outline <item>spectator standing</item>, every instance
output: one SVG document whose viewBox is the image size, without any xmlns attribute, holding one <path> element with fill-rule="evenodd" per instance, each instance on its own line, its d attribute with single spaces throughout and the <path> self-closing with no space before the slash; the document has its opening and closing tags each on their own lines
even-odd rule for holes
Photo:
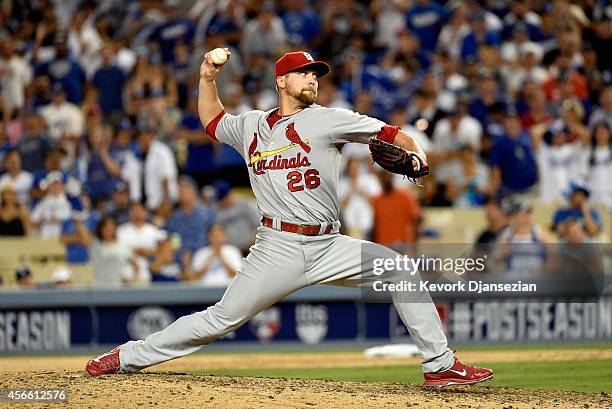
<svg viewBox="0 0 612 409">
<path fill-rule="evenodd" d="M 579 101 L 585 100 L 588 96 L 588 86 L 584 77 L 576 69 L 572 67 L 572 60 L 571 56 L 559 51 L 554 64 L 549 69 L 550 74 L 548 78 L 542 85 L 549 101 L 557 103 L 569 98 L 574 98 Z"/>
<path fill-rule="evenodd" d="M 603 205 L 612 210 L 612 184 L 610 178 L 612 174 L 612 126 L 603 120 L 594 126 L 591 133 L 590 144 L 583 145 L 581 154 L 582 170 L 582 174 L 586 175 L 586 180 L 591 188 L 592 192 L 592 197 L 591 201 L 595 204 Z"/>
<path fill-rule="evenodd" d="M 120 243 L 130 249 L 136 257 L 137 271 L 134 271 L 131 277 L 136 280 L 149 282 L 151 278 L 149 270 L 149 258 L 154 255 L 159 241 L 164 239 L 168 236 L 165 231 L 160 229 L 147 221 L 148 212 L 146 207 L 141 203 L 133 203 L 130 209 L 130 222 L 122 225 L 117 228 L 117 238 Z"/>
<path fill-rule="evenodd" d="M 429 0 L 417 0 L 409 10 L 406 15 L 407 26 L 419 39 L 423 49 L 431 52 L 435 49 L 440 31 L 448 18 L 446 13 L 442 6 L 435 1 Z"/>
<path fill-rule="evenodd" d="M 45 159 L 48 153 L 55 145 L 54 141 L 48 136 L 44 119 L 35 111 L 29 111 L 25 113 L 24 124 L 24 132 L 22 136 L 15 147 L 20 154 L 22 161 L 23 169 L 31 173 L 43 168 L 45 164 Z"/>
<path fill-rule="evenodd" d="M 242 34 L 241 28 L 244 24 L 245 15 L 244 14 L 244 3 L 238 1 L 233 0 L 225 2 L 221 2 L 213 6 L 216 10 L 211 13 L 212 17 L 209 18 L 204 37 L 196 34 L 196 42 L 203 37 L 207 39 L 211 37 L 218 37 L 221 42 L 225 43 L 234 48 L 238 47 Z"/>
<path fill-rule="evenodd" d="M 14 51 L 15 44 L 12 38 L 8 37 L 0 40 L 0 87 L 4 108 L 4 120 L 10 119 L 14 112 L 22 110 L 25 104 L 25 90 L 32 80 L 32 69 L 26 60 Z"/>
<path fill-rule="evenodd" d="M 456 60 L 461 58 L 462 44 L 465 38 L 471 31 L 469 22 L 473 19 L 468 20 L 468 6 L 463 3 L 459 3 L 452 12 L 452 15 L 448 24 L 443 27 L 438 38 L 437 47 L 438 48 L 448 53 L 450 57 Z"/>
<path fill-rule="evenodd" d="M 122 112 L 123 108 L 123 91 L 126 81 L 124 72 L 116 65 L 113 62 L 114 55 L 113 44 L 106 44 L 100 52 L 102 63 L 93 76 L 90 89 L 93 94 L 89 100 L 96 100 L 105 115 Z"/>
<path fill-rule="evenodd" d="M 113 219 L 109 217 L 104 217 L 98 222 L 93 237 L 79 219 L 75 219 L 75 224 L 76 230 L 82 242 L 86 244 L 89 248 L 93 269 L 94 280 L 93 284 L 97 286 L 117 286 L 133 280 L 133 272 L 137 267 L 132 250 L 126 245 L 120 242 L 117 238 L 117 227 Z"/>
<path fill-rule="evenodd" d="M 491 187 L 488 189 L 491 194 L 497 194 L 501 189 L 504 193 L 517 192 L 524 192 L 531 188 L 537 181 L 537 167 L 531 146 L 528 134 L 521 128 L 521 124 L 516 112 L 510 109 L 504 121 L 505 135 L 499 137 L 495 140 L 492 148 L 490 160 L 492 169 Z"/>
<path fill-rule="evenodd" d="M 133 129 L 129 118 L 122 118 L 117 122 L 110 151 L 112 157 L 116 159 L 121 169 L 121 179 L 127 183 L 129 190 L 129 194 L 130 200 L 135 201 L 139 200 L 142 193 L 142 165 L 136 155 L 132 139 L 133 133 Z M 122 224 L 117 218 L 116 220 L 118 224 Z"/>
<path fill-rule="evenodd" d="M 177 195 L 177 169 L 175 159 L 172 152 L 168 146 L 162 142 L 154 139 L 154 129 L 145 124 L 141 126 L 137 141 L 143 164 L 142 181 L 143 192 L 141 199 L 150 210 L 155 210 L 162 206 L 169 207 L 176 201 Z"/>
<path fill-rule="evenodd" d="M 43 187 L 46 192 L 44 198 L 33 208 L 31 216 L 32 225 L 38 229 L 38 237 L 44 239 L 59 239 L 61 234 L 61 228 L 64 221 L 72 216 L 72 207 L 64 191 L 64 175 L 60 172 L 55 171 L 49 173 L 44 180 Z"/>
<path fill-rule="evenodd" d="M 278 16 L 275 10 L 274 4 L 270 2 L 266 2 L 258 15 L 247 23 L 244 29 L 240 46 L 242 53 L 248 57 L 261 54 L 268 55 L 274 55 L 285 47 L 287 40 L 287 33 L 285 30 L 282 19 Z"/>
<path fill-rule="evenodd" d="M 526 30 L 529 38 L 533 41 L 538 41 L 542 39 L 542 35 L 540 30 L 541 20 L 540 16 L 538 14 L 531 10 L 531 4 L 526 0 L 516 0 L 511 3 L 509 12 L 504 16 L 503 25 L 502 36 L 504 40 L 511 38 L 517 28 Z"/>
<path fill-rule="evenodd" d="M 163 64 L 172 64 L 174 57 L 174 48 L 178 42 L 182 42 L 188 44 L 192 43 L 195 32 L 195 26 L 186 18 L 181 16 L 179 0 L 165 0 L 163 6 L 163 11 L 165 15 L 165 21 L 159 25 L 151 35 L 151 40 L 157 42 L 160 51 Z"/>
<path fill-rule="evenodd" d="M 21 156 L 17 150 L 10 150 L 5 157 L 5 167 L 6 173 L 0 177 L 0 187 L 7 183 L 12 184 L 17 194 L 17 199 L 19 203 L 27 207 L 30 205 L 30 191 L 32 187 L 33 177 L 31 173 L 24 170 L 22 168 Z"/>
<path fill-rule="evenodd" d="M 415 92 L 413 99 L 413 103 L 410 107 L 408 112 L 409 118 L 409 122 L 432 139 L 434 131 L 439 120 L 445 116 L 443 111 L 438 108 L 436 101 L 436 92 L 428 92 L 422 89 L 420 89 Z M 432 75 L 428 75 L 424 78 L 429 78 L 430 83 L 432 80 Z"/>
<path fill-rule="evenodd" d="M 328 3 L 321 13 L 322 33 L 317 42 L 319 46 L 317 49 L 323 56 L 332 58 L 342 54 L 347 50 L 353 38 L 369 35 L 373 33 L 374 27 L 372 20 L 367 10 L 364 5 L 354 0 L 341 0 Z"/>
<path fill-rule="evenodd" d="M 478 75 L 478 85 L 477 96 L 469 103 L 469 111 L 470 115 L 479 121 L 482 126 L 486 129 L 490 123 L 489 115 L 492 109 L 496 104 L 501 103 L 505 104 L 503 97 L 498 85 L 499 80 L 491 72 L 485 72 Z"/>
<path fill-rule="evenodd" d="M 43 75 L 48 76 L 52 84 L 60 83 L 65 92 L 68 101 L 75 104 L 79 104 L 83 101 L 84 95 L 84 84 L 86 79 L 85 72 L 79 63 L 70 57 L 67 42 L 67 33 L 63 31 L 58 31 L 55 36 L 54 45 L 55 43 L 55 56 L 51 61 L 43 63 L 35 68 L 36 75 Z"/>
<path fill-rule="evenodd" d="M 599 105 L 593 112 L 589 120 L 589 127 L 592 129 L 600 122 L 603 120 L 607 123 L 609 129 L 612 129 L 612 85 L 608 85 L 602 89 L 600 94 L 599 101 Z"/>
<path fill-rule="evenodd" d="M 88 148 L 82 154 L 83 165 L 86 169 L 86 185 L 88 194 L 93 203 L 93 207 L 97 208 L 106 201 L 110 199 L 114 186 L 121 177 L 122 171 L 117 153 L 110 149 L 111 139 L 111 132 L 98 124 L 90 128 L 88 136 Z"/>
<path fill-rule="evenodd" d="M 187 144 L 186 151 L 186 157 L 183 163 L 183 171 L 194 179 L 200 187 L 214 182 L 216 176 L 215 155 L 215 149 L 210 138 L 205 132 L 199 119 L 197 111 L 197 98 L 191 97 L 188 103 L 188 109 L 184 112 L 179 133 L 180 140 Z"/>
<path fill-rule="evenodd" d="M 320 33 L 321 29 L 319 19 L 317 15 L 308 5 L 308 3 L 300 0 L 283 0 L 282 20 L 288 37 L 288 42 L 295 45 L 307 44 L 313 41 Z"/>
<path fill-rule="evenodd" d="M 39 168 L 34 171 L 33 176 L 33 181 L 31 194 L 33 203 L 35 203 L 45 195 L 45 187 L 44 185 L 45 179 L 51 172 L 58 172 L 62 174 L 64 183 L 66 183 L 68 179 L 68 174 L 62 170 L 61 162 L 62 160 L 62 153 L 59 149 L 49 150 L 44 160 L 44 168 Z"/>
<path fill-rule="evenodd" d="M 176 79 L 176 84 L 177 104 L 181 111 L 185 111 L 192 90 L 190 85 L 193 83 L 192 60 L 192 55 L 190 55 L 190 50 L 189 45 L 182 42 L 180 42 L 175 45 L 174 54 L 174 61 L 170 68 Z"/>
<path fill-rule="evenodd" d="M 447 117 L 440 120 L 436 125 L 433 135 L 434 150 L 435 154 L 443 160 L 452 156 L 461 147 L 465 145 L 471 145 L 476 151 L 480 150 L 480 145 L 482 134 L 482 125 L 474 118 L 466 114 L 462 107 L 456 107 L 449 112 Z"/>
<path fill-rule="evenodd" d="M 253 200 L 241 197 L 235 192 L 227 182 L 223 181 L 219 181 L 214 184 L 217 207 L 215 208 L 217 224 L 223 227 L 224 233 L 227 243 L 240 249 L 244 255 L 247 253 L 250 247 L 254 242 L 257 229 L 261 223 L 261 216 Z"/>
<path fill-rule="evenodd" d="M 146 57 L 141 55 L 137 59 L 135 66 L 132 71 L 127 80 L 125 88 L 125 108 L 126 112 L 130 117 L 134 117 L 138 116 L 140 112 L 146 106 L 147 100 L 146 102 L 147 93 L 152 91 L 148 81 L 149 76 L 148 71 L 149 65 Z"/>
<path fill-rule="evenodd" d="M 406 29 L 403 29 L 397 33 L 397 49 L 391 51 L 388 55 L 392 55 L 396 62 L 402 65 L 410 71 L 409 76 L 414 76 L 412 79 L 417 81 L 414 85 L 415 90 L 419 82 L 424 81 L 421 77 L 422 72 L 419 70 L 425 70 L 430 68 L 432 62 L 430 54 L 422 48 L 422 46 L 417 37 L 413 33 Z M 369 58 L 366 54 L 365 59 Z"/>
<path fill-rule="evenodd" d="M 416 243 L 418 236 L 418 230 L 421 219 L 421 211 L 417 199 L 413 193 L 407 190 L 393 187 L 393 175 L 385 171 L 380 171 L 379 176 L 382 193 L 372 199 L 372 205 L 374 212 L 374 220 L 373 241 L 385 245 L 392 247 L 401 253 L 405 253 L 407 245 Z"/>
<path fill-rule="evenodd" d="M 347 230 L 348 235 L 360 239 L 364 239 L 368 237 L 373 226 L 374 218 L 372 207 L 370 203 L 370 199 L 381 194 L 381 188 L 377 178 L 366 170 L 362 172 L 362 165 L 358 158 L 351 156 L 346 165 L 345 174 L 338 180 L 338 195 L 342 212 L 343 225 Z"/>
<path fill-rule="evenodd" d="M 102 39 L 96 27 L 95 22 L 96 17 L 92 1 L 82 1 L 72 16 L 68 38 L 68 45 L 72 55 L 76 57 L 86 73 L 87 78 L 91 78 L 100 63 L 100 50 L 102 47 Z"/>
<path fill-rule="evenodd" d="M 543 52 L 542 48 L 539 44 L 528 41 L 518 45 L 518 55 L 516 64 L 512 64 L 502 67 L 502 71 L 509 90 L 514 95 L 526 81 L 531 81 L 540 86 L 548 79 L 549 74 L 547 70 L 542 67 L 541 63 L 543 56 Z"/>
<path fill-rule="evenodd" d="M 197 250 L 208 244 L 205 236 L 203 232 L 208 231 L 214 220 L 214 213 L 199 203 L 197 186 L 193 180 L 187 176 L 182 176 L 179 181 L 179 195 L 178 202 L 179 206 L 171 215 L 166 224 L 166 230 L 171 233 L 175 233 L 179 235 L 182 250 L 185 250 L 192 254 Z"/>
<path fill-rule="evenodd" d="M 66 263 L 81 265 L 87 263 L 90 259 L 86 243 L 78 233 L 75 219 L 78 218 L 80 223 L 82 223 L 84 228 L 90 232 L 94 232 L 97 225 L 101 218 L 99 214 L 95 211 L 91 211 L 87 196 L 82 196 L 81 202 L 86 204 L 86 208 L 82 210 L 79 214 L 67 219 L 62 223 L 60 241 L 66 247 L 66 254 L 65 259 Z"/>
<path fill-rule="evenodd" d="M 486 22 L 486 15 L 482 10 L 469 15 L 470 28 L 468 33 L 464 36 L 461 44 L 460 55 L 462 60 L 473 59 L 478 58 L 479 49 L 481 45 L 485 45 L 493 47 L 499 47 L 501 43 L 498 32 L 495 31 L 488 28 Z"/>
<path fill-rule="evenodd" d="M 8 183 L 0 184 L 0 236 L 27 236 L 29 231 L 29 217 L 27 207 L 20 203 L 17 199 L 17 193 L 15 188 L 9 181 Z"/>
<path fill-rule="evenodd" d="M 64 144 L 65 140 L 78 140 L 84 129 L 84 117 L 82 112 L 77 105 L 66 100 L 66 95 L 61 84 L 57 84 L 53 87 L 52 102 L 48 105 L 44 106 L 39 110 L 46 123 L 49 130 L 49 136 L 53 138 L 56 142 Z"/>
<path fill-rule="evenodd" d="M 516 24 L 511 36 L 504 41 L 500 48 L 500 56 L 504 62 L 512 66 L 517 66 L 521 47 L 530 42 L 527 26 L 523 22 Z"/>
<path fill-rule="evenodd" d="M 202 248 L 195 253 L 192 260 L 190 276 L 191 280 L 199 281 L 201 285 L 208 287 L 226 287 L 235 275 L 242 262 L 242 258 L 239 248 L 225 243 L 225 233 L 223 228 L 219 225 L 215 224 L 209 229 L 208 236 L 209 246 Z"/>
<path fill-rule="evenodd" d="M 540 126 L 532 128 L 532 145 L 536 155 L 540 184 L 540 202 L 544 204 L 558 203 L 563 200 L 563 195 L 567 190 L 572 177 L 579 174 L 581 169 L 580 155 L 581 147 L 587 142 L 583 140 L 572 141 L 570 137 L 570 130 L 560 121 L 555 121 L 550 127 Z"/>
</svg>

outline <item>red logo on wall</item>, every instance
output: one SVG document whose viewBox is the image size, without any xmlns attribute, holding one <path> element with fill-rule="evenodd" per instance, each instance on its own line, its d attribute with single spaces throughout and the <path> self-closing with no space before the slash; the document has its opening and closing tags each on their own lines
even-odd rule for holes
<svg viewBox="0 0 612 409">
<path fill-rule="evenodd" d="M 258 338 L 260 342 L 269 342 L 277 334 L 281 327 L 281 313 L 279 307 L 272 307 L 262 311 L 253 317 L 249 322 L 249 326 L 254 335 Z"/>
</svg>

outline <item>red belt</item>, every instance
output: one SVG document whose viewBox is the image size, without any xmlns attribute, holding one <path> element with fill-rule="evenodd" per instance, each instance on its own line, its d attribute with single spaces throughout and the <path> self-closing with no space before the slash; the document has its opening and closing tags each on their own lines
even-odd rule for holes
<svg viewBox="0 0 612 409">
<path fill-rule="evenodd" d="M 295 233 L 303 235 L 311 236 L 315 236 L 320 235 L 321 225 L 302 225 L 294 224 L 286 222 L 281 222 L 280 227 L 280 231 Z M 262 217 L 262 224 L 267 227 L 273 228 L 273 220 L 267 217 Z M 332 224 L 328 224 L 323 233 L 324 234 L 330 234 L 332 230 Z"/>
</svg>

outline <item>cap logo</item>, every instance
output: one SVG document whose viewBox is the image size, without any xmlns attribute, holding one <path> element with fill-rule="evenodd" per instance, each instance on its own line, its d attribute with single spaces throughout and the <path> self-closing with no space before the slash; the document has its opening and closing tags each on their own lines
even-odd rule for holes
<svg viewBox="0 0 612 409">
<path fill-rule="evenodd" d="M 314 58 L 307 52 L 303 52 L 304 57 L 309 61 L 314 62 Z"/>
</svg>

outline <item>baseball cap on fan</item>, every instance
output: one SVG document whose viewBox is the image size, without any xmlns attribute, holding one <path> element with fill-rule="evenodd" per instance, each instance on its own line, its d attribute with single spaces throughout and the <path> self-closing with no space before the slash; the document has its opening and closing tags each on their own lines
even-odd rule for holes
<svg viewBox="0 0 612 409">
<path fill-rule="evenodd" d="M 308 68 L 316 72 L 318 77 L 321 77 L 327 74 L 330 70 L 330 66 L 325 62 L 316 60 L 307 52 L 301 51 L 289 52 L 284 54 L 281 58 L 276 61 L 275 68 L 275 76 L 278 77 L 297 70 Z"/>
</svg>

